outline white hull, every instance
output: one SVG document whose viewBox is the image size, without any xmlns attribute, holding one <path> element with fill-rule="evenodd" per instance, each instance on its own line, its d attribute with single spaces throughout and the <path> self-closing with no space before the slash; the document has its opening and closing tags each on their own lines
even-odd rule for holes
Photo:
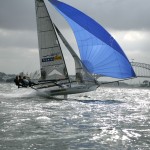
<svg viewBox="0 0 150 150">
<path fill-rule="evenodd" d="M 50 88 L 45 88 L 37 89 L 37 91 L 41 93 L 45 93 L 45 94 L 50 96 L 63 95 L 74 94 L 88 92 L 93 91 L 97 89 L 98 85 L 89 85 L 91 86 L 85 85 L 74 85 L 74 86 L 68 88 L 68 87 L 61 88 L 63 87 L 57 88 L 59 87 L 55 88 L 49 87 Z"/>
</svg>

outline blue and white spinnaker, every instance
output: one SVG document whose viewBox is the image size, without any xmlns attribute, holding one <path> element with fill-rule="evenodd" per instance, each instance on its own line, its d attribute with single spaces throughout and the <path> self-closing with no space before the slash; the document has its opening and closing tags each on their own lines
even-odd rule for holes
<svg viewBox="0 0 150 150">
<path fill-rule="evenodd" d="M 75 8 L 57 0 L 49 0 L 49 1 L 63 16 L 69 24 L 71 27 L 74 33 L 78 46 L 80 52 L 81 60 L 86 67 L 89 72 L 93 74 L 103 75 L 105 76 L 124 79 L 125 78 L 131 78 L 136 76 L 134 71 L 128 59 L 125 54 L 121 48 L 112 36 L 99 24 L 91 18 Z"/>
</svg>

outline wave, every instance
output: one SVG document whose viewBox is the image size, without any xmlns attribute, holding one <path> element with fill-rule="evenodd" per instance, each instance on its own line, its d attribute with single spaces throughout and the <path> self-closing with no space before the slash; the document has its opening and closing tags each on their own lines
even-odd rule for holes
<svg viewBox="0 0 150 150">
<path fill-rule="evenodd" d="M 18 89 L 17 87 L 5 85 L 4 84 L 3 88 L 0 88 L 0 98 L 18 98 L 27 97 L 31 97 L 36 96 L 36 92 L 32 89 Z"/>
</svg>

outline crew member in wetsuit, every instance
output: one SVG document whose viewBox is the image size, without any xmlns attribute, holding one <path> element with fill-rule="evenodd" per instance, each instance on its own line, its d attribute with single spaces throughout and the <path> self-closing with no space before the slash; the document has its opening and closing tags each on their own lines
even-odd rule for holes
<svg viewBox="0 0 150 150">
<path fill-rule="evenodd" d="M 17 88 L 24 87 L 28 87 L 29 86 L 30 87 L 34 85 L 35 85 L 37 84 L 31 81 L 31 80 L 26 78 L 26 77 L 25 75 L 22 79 L 22 76 L 18 75 L 20 76 L 16 76 L 16 78 L 14 80 L 15 84 L 19 87 Z"/>
<path fill-rule="evenodd" d="M 19 88 L 23 86 L 23 80 L 21 76 L 16 76 L 16 78 L 14 80 L 15 83 L 18 87 Z"/>
<path fill-rule="evenodd" d="M 22 86 L 24 87 L 28 87 L 29 85 L 29 80 L 25 78 L 27 77 L 25 76 L 24 75 L 22 82 L 23 83 Z"/>
<path fill-rule="evenodd" d="M 17 75 L 16 78 L 14 80 L 15 84 L 19 87 L 19 77 Z"/>
</svg>

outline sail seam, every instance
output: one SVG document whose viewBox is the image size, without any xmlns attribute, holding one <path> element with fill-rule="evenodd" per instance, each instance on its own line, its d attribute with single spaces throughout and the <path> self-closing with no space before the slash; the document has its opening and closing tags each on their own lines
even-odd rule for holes
<svg viewBox="0 0 150 150">
<path fill-rule="evenodd" d="M 43 64 L 43 67 L 51 66 L 55 66 L 54 65 L 46 65 L 44 66 Z M 57 66 L 61 65 L 61 63 L 59 64 L 55 64 L 56 67 Z"/>
<path fill-rule="evenodd" d="M 55 48 L 60 46 L 55 46 L 51 47 L 41 48 L 41 50 L 44 49 Z"/>
<path fill-rule="evenodd" d="M 44 31 L 39 31 L 40 33 L 43 32 L 54 31 L 52 30 L 42 30 Z"/>
<path fill-rule="evenodd" d="M 46 16 L 42 17 L 38 17 L 39 19 L 44 18 L 49 18 L 49 16 Z"/>
<path fill-rule="evenodd" d="M 39 6 L 36 6 L 42 8 L 43 7 L 44 9 L 44 6 L 37 5 Z"/>
</svg>

